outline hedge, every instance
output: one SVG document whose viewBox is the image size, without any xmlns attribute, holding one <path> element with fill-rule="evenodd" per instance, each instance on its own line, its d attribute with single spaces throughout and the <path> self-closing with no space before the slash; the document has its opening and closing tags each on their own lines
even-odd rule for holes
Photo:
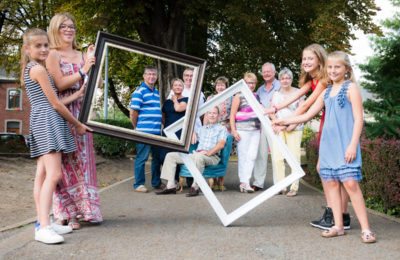
<svg viewBox="0 0 400 260">
<path fill-rule="evenodd" d="M 362 179 L 360 184 L 366 203 L 367 207 L 396 217 L 400 217 L 400 140 L 392 139 L 386 140 L 383 138 L 367 139 L 363 133 L 361 140 L 361 150 L 363 166 L 362 167 Z M 316 166 L 318 158 L 318 134 L 316 134 L 313 139 L 306 143 L 306 151 L 308 171 L 307 172 L 313 185 L 323 188 L 319 176 L 316 170 Z"/>
<path fill-rule="evenodd" d="M 137 147 L 135 142 L 108 136 L 97 134 L 93 134 L 94 147 L 97 153 L 102 155 L 107 158 L 113 158 L 124 157 L 126 153 L 133 153 Z M 127 120 L 123 120 L 101 119 L 97 119 L 96 121 L 126 128 L 132 129 L 131 121 Z"/>
</svg>

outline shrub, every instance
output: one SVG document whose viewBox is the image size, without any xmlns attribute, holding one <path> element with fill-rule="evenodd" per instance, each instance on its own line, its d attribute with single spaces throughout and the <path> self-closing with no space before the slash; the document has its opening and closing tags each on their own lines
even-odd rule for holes
<svg viewBox="0 0 400 260">
<path fill-rule="evenodd" d="M 400 140 L 394 138 L 385 140 L 385 137 L 378 137 L 373 140 L 367 139 L 363 136 L 361 142 L 363 164 L 362 171 L 363 179 L 361 182 L 361 188 L 366 199 L 367 206 L 384 213 L 400 217 Z"/>
<path fill-rule="evenodd" d="M 313 130 L 309 127 L 308 126 L 304 126 L 303 131 L 301 145 L 301 147 L 305 147 L 305 144 L 314 138 L 314 134 Z"/>
<path fill-rule="evenodd" d="M 97 134 L 93 134 L 94 143 L 94 147 L 97 153 L 101 154 L 105 157 L 110 158 L 116 158 L 125 156 L 126 153 L 133 153 L 136 147 L 136 143 L 132 141 L 121 139 L 114 137 Z M 126 128 L 132 129 L 131 121 L 127 120 L 123 120 L 101 119 L 97 119 L 96 121 Z"/>
<path fill-rule="evenodd" d="M 319 155 L 318 150 L 319 143 L 318 139 L 319 135 L 320 134 L 316 133 L 310 138 L 309 137 L 309 141 L 305 143 L 306 153 L 307 162 L 307 166 L 308 170 L 307 169 L 306 173 L 309 177 L 306 179 L 313 184 L 312 185 L 316 186 L 322 189 L 322 183 L 321 183 L 319 175 L 316 169 L 316 167 L 318 160 Z"/>
<path fill-rule="evenodd" d="M 390 139 L 379 137 L 372 140 L 365 137 L 364 132 L 361 138 L 361 151 L 363 164 L 362 169 L 362 174 L 363 178 L 360 184 L 366 203 L 367 207 L 371 208 L 380 212 L 400 217 L 400 141 L 394 138 Z M 321 186 L 319 175 L 316 170 L 316 166 L 318 158 L 318 134 L 315 134 L 314 138 L 306 143 L 306 151 L 309 180 L 314 186 Z"/>
</svg>

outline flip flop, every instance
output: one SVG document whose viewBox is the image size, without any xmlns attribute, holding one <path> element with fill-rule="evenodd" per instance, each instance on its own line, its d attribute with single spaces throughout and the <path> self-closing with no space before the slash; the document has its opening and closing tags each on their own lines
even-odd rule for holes
<svg viewBox="0 0 400 260">
<path fill-rule="evenodd" d="M 365 243 L 375 243 L 376 241 L 376 239 L 374 233 L 369 230 L 363 230 L 361 233 L 362 242 Z"/>
<path fill-rule="evenodd" d="M 323 238 L 324 237 L 326 237 L 327 238 L 340 236 L 345 235 L 344 229 L 340 229 L 339 227 L 335 226 L 334 226 L 329 229 L 330 230 L 326 230 L 321 234 Z"/>
</svg>

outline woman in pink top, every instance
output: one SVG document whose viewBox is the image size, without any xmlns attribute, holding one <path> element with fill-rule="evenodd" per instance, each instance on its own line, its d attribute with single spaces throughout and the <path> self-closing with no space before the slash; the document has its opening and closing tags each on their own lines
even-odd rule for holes
<svg viewBox="0 0 400 260">
<path fill-rule="evenodd" d="M 249 105 L 244 96 L 240 93 L 237 93 L 233 99 L 231 108 L 230 121 L 232 135 L 237 143 L 238 157 L 238 175 L 241 183 L 239 187 L 241 192 L 250 193 L 255 192 L 249 185 L 257 154 L 260 137 L 260 122 L 254 111 Z M 254 92 L 257 82 L 257 76 L 253 73 L 246 73 L 243 78 L 251 91 Z M 258 95 L 254 93 L 255 97 L 259 100 Z"/>
</svg>

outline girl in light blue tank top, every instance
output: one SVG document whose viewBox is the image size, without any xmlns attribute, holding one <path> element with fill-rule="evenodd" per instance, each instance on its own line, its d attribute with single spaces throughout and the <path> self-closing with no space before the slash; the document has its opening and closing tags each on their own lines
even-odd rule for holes
<svg viewBox="0 0 400 260">
<path fill-rule="evenodd" d="M 362 231 L 361 238 L 364 243 L 371 243 L 375 242 L 375 236 L 370 230 L 363 196 L 359 184 L 361 177 L 361 153 L 359 141 L 363 124 L 362 102 L 360 93 L 356 84 L 354 83 L 353 74 L 349 59 L 346 53 L 340 51 L 336 51 L 328 55 L 327 66 L 327 73 L 332 83 L 318 98 L 312 107 L 305 114 L 295 117 L 291 117 L 284 120 L 283 124 L 287 125 L 297 123 L 307 122 L 312 118 L 325 106 L 326 115 L 321 137 L 319 157 L 320 161 L 320 176 L 326 181 L 327 195 L 332 203 L 331 207 L 333 212 L 335 225 L 322 233 L 322 237 L 332 237 L 344 235 L 343 223 L 341 206 L 340 185 L 341 182 L 350 196 L 354 210 L 360 223 Z"/>
<path fill-rule="evenodd" d="M 347 97 L 348 88 L 351 81 L 349 80 L 343 83 L 340 90 L 336 95 L 332 95 L 332 85 L 329 85 L 324 95 L 325 110 L 326 112 L 325 123 L 322 132 L 319 154 L 320 160 L 320 175 L 326 182 L 331 181 L 338 181 L 343 182 L 350 180 L 361 181 L 361 153 L 359 141 L 357 144 L 355 156 L 354 160 L 350 162 L 346 161 L 345 154 L 351 142 L 353 135 L 354 118 L 353 115 L 352 105 L 350 101 Z"/>
</svg>

